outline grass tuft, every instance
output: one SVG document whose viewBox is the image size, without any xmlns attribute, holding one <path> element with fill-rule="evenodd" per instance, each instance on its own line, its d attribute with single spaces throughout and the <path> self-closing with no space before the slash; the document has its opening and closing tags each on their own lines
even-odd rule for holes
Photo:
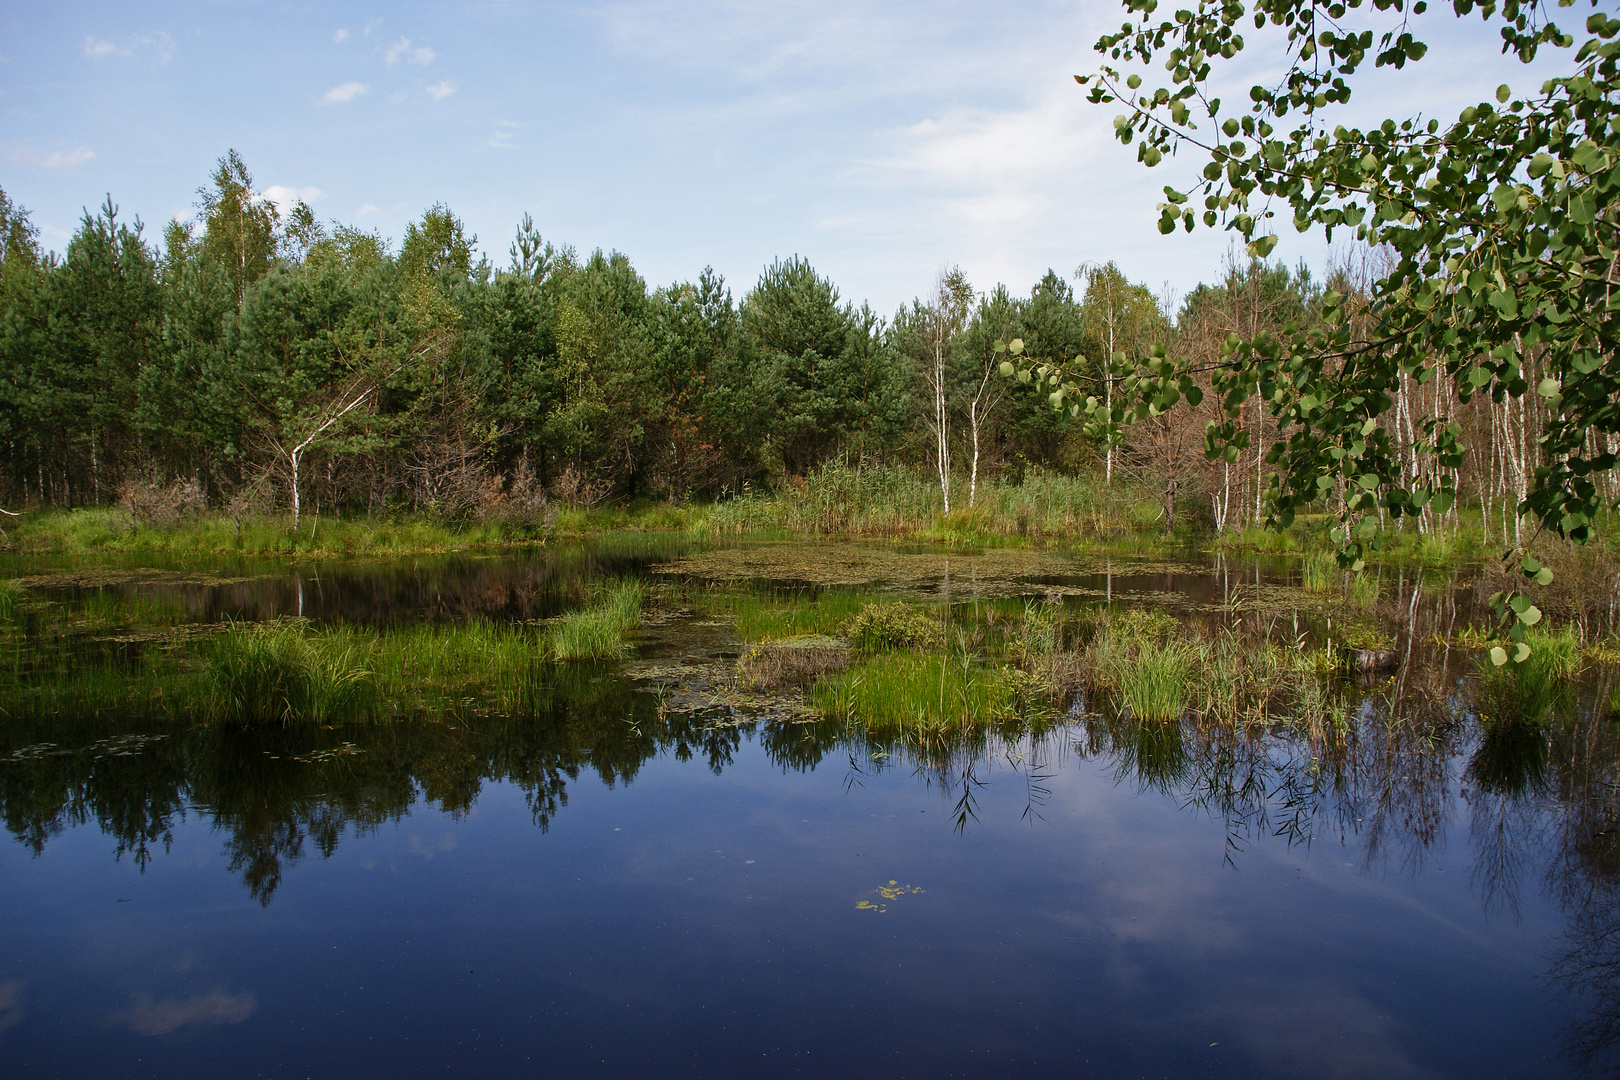
<svg viewBox="0 0 1620 1080">
<path fill-rule="evenodd" d="M 565 615 L 547 631 L 544 650 L 548 658 L 558 661 L 598 660 L 620 657 L 628 650 L 623 635 L 639 623 L 645 588 L 638 582 L 625 581 L 609 586 L 601 599 Z"/>
</svg>

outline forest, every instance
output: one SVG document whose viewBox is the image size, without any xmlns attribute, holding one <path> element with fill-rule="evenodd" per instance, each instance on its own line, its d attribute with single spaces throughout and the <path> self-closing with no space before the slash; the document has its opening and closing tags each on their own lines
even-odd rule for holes
<svg viewBox="0 0 1620 1080">
<path fill-rule="evenodd" d="M 1088 436 L 1084 418 L 1003 374 L 1008 351 L 1079 374 L 1111 394 L 1121 362 L 1161 349 L 1189 370 L 1215 367 L 1232 334 L 1247 340 L 1320 322 L 1326 294 L 1365 322 L 1389 254 L 1368 245 L 1344 247 L 1324 275 L 1237 253 L 1181 299 L 1128 280 L 1113 261 L 1047 273 L 1025 293 L 971 283 L 953 267 L 890 317 L 848 300 L 804 258 L 777 259 L 740 296 L 709 268 L 690 281 L 650 287 L 624 253 L 577 250 L 544 238 L 528 215 L 519 223 L 504 266 L 495 267 L 449 206 L 430 206 L 399 241 L 318 218 L 301 202 L 281 211 L 257 191 L 247 165 L 231 150 L 198 192 L 194 219 L 168 222 L 159 241 L 110 198 L 84 215 L 63 256 L 44 252 L 27 210 L 0 193 L 0 502 L 10 509 L 120 505 L 140 519 L 161 520 L 212 509 L 232 516 L 420 514 L 441 520 L 531 519 L 550 503 L 588 507 L 624 500 L 716 501 L 755 491 L 801 490 L 830 469 L 901 468 L 928 479 L 944 511 L 973 506 L 983 482 L 1017 485 L 1033 474 L 1069 476 L 1150 499 L 1164 530 L 1237 531 L 1266 517 L 1267 453 L 1278 431 L 1258 392 L 1238 413 L 1247 444 L 1219 456 L 1205 453 L 1215 404 L 1166 410 L 1112 434 Z M 1428 507 L 1413 517 L 1418 531 L 1455 530 L 1463 508 L 1481 513 L 1492 535 L 1515 544 L 1548 405 L 1537 396 L 1467 398 L 1452 382 L 1400 377 L 1387 427 L 1405 482 L 1416 481 L 1426 420 L 1455 422 L 1467 449 L 1451 476 L 1462 499 L 1444 515 Z"/>
</svg>

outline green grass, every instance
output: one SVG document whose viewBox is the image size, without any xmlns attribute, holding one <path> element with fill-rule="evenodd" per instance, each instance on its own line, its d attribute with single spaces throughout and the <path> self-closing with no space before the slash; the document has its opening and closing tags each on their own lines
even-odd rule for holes
<svg viewBox="0 0 1620 1080">
<path fill-rule="evenodd" d="M 1148 646 L 1138 651 L 1133 661 L 1123 665 L 1117 677 L 1122 705 L 1136 718 L 1145 721 L 1163 721 L 1179 719 L 1187 709 L 1189 684 L 1192 674 L 1192 651 L 1177 645 L 1163 646 Z"/>
<path fill-rule="evenodd" d="M 827 590 L 813 595 L 799 591 L 741 591 L 729 588 L 698 597 L 697 602 L 706 615 L 731 617 L 740 640 L 749 643 L 809 635 L 838 635 L 871 599 L 868 594 Z"/>
<path fill-rule="evenodd" d="M 810 704 L 824 716 L 860 725 L 873 732 L 927 731 L 991 725 L 1015 715 L 1015 679 L 1009 669 L 937 653 L 898 651 L 861 660 L 845 671 L 821 677 L 811 686 Z"/>
<path fill-rule="evenodd" d="M 1323 552 L 1308 556 L 1303 562 L 1301 572 L 1301 585 L 1306 591 L 1314 593 L 1327 593 L 1333 589 L 1339 576 L 1339 569 L 1336 557 L 1331 553 Z"/>
<path fill-rule="evenodd" d="M 210 656 L 207 706 L 214 717 L 228 723 L 246 725 L 305 721 L 319 723 L 349 718 L 368 709 L 374 701 L 376 688 L 373 673 L 366 664 L 366 651 L 353 634 L 310 636 L 297 624 L 233 625 L 215 640 Z"/>
<path fill-rule="evenodd" d="M 643 586 L 637 582 L 619 582 L 608 587 L 601 598 L 565 615 L 547 630 L 543 649 L 548 658 L 559 661 L 596 660 L 620 657 L 628 650 L 623 635 L 639 622 L 644 594 Z"/>
<path fill-rule="evenodd" d="M 1497 668 L 1486 656 L 1478 661 L 1477 701 L 1481 720 L 1496 724 L 1540 724 L 1553 719 L 1572 704 L 1575 694 L 1574 678 L 1581 670 L 1583 649 L 1580 639 L 1573 629 L 1567 627 L 1553 631 L 1533 631 L 1525 637 L 1532 654 L 1522 663 L 1507 663 Z"/>
</svg>

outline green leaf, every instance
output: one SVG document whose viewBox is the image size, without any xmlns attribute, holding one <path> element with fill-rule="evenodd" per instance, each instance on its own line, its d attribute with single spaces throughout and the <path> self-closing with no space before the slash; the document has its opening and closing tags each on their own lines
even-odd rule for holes
<svg viewBox="0 0 1620 1080">
<path fill-rule="evenodd" d="M 1508 657 L 1506 651 L 1501 645 L 1491 647 L 1489 651 L 1489 657 L 1492 664 L 1497 667 L 1502 667 L 1507 663 Z"/>
</svg>

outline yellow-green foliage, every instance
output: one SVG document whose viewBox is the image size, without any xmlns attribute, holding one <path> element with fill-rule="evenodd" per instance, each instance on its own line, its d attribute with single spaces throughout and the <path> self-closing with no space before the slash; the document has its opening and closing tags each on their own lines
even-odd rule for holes
<svg viewBox="0 0 1620 1080">
<path fill-rule="evenodd" d="M 845 628 L 844 635 L 854 649 L 867 652 L 906 648 L 926 648 L 938 643 L 941 637 L 940 625 L 936 620 L 912 605 L 899 602 L 867 603 Z"/>
</svg>

